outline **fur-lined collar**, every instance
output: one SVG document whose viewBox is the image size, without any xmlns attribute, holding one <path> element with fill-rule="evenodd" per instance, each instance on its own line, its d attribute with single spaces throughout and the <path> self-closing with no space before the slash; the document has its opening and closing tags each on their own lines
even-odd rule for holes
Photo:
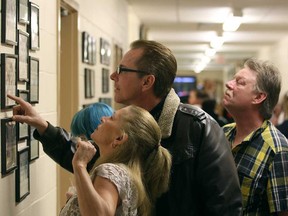
<svg viewBox="0 0 288 216">
<path fill-rule="evenodd" d="M 174 117 L 177 111 L 178 107 L 180 103 L 180 99 L 173 89 L 171 89 L 167 96 L 165 100 L 161 114 L 158 121 L 158 124 L 161 130 L 162 134 L 162 139 L 164 138 L 168 138 L 171 134 L 173 125 Z"/>
</svg>

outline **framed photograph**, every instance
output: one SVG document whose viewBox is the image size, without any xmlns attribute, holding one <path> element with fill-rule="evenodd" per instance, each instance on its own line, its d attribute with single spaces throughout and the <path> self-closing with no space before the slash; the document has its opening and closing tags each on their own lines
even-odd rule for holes
<svg viewBox="0 0 288 216">
<path fill-rule="evenodd" d="M 16 122 L 14 121 L 10 118 L 3 118 L 5 119 L 1 119 L 1 166 L 2 164 L 1 171 L 2 175 L 8 174 L 12 171 L 17 168 L 17 131 Z"/>
<path fill-rule="evenodd" d="M 15 105 L 16 105 L 15 101 L 12 100 L 7 97 L 7 94 L 16 95 L 17 85 L 17 79 L 16 79 L 18 67 L 17 68 L 18 63 L 18 59 L 17 55 L 9 54 L 1 54 L 1 109 L 6 109 L 11 108 Z"/>
<path fill-rule="evenodd" d="M 109 66 L 110 64 L 111 52 L 111 48 L 109 42 L 102 38 L 100 40 L 100 62 L 105 65 Z"/>
<path fill-rule="evenodd" d="M 30 95 L 29 97 L 30 103 L 34 104 L 35 103 L 39 103 L 39 59 L 30 56 L 29 59 L 28 67 L 29 75 L 29 91 Z"/>
<path fill-rule="evenodd" d="M 123 54 L 123 53 L 122 49 L 119 45 L 115 44 L 114 49 L 115 49 L 114 56 L 115 61 L 114 64 L 115 69 L 119 64 L 122 58 Z"/>
<path fill-rule="evenodd" d="M 96 55 L 97 55 L 96 50 L 96 40 L 93 36 L 92 39 L 92 45 L 91 43 L 92 49 L 92 60 L 91 64 L 94 65 L 96 64 L 96 58 L 97 60 Z"/>
<path fill-rule="evenodd" d="M 18 133 L 17 138 L 18 136 L 18 141 L 26 139 L 29 137 L 29 126 L 25 123 L 21 123 L 17 122 L 16 124 L 17 124 L 18 131 L 17 135 Z"/>
<path fill-rule="evenodd" d="M 1 23 L 2 27 L 1 36 L 1 42 L 10 45 L 17 45 L 17 0 L 2 0 L 2 8 L 1 13 L 2 17 L 1 18 L 2 22 Z"/>
<path fill-rule="evenodd" d="M 102 93 L 108 93 L 109 91 L 109 70 L 105 68 L 102 68 Z"/>
<path fill-rule="evenodd" d="M 19 23 L 26 24 L 30 23 L 29 22 L 28 15 L 28 4 L 29 0 L 18 0 L 18 8 L 19 14 L 18 19 Z"/>
<path fill-rule="evenodd" d="M 35 129 L 34 127 L 30 126 L 29 129 L 29 140 L 28 144 L 30 149 L 29 156 L 30 161 L 33 161 L 37 159 L 38 157 L 39 159 L 39 141 L 37 140 L 33 137 L 33 133 Z"/>
<path fill-rule="evenodd" d="M 18 168 L 17 168 L 15 177 L 16 187 L 16 202 L 20 202 L 30 194 L 30 182 L 29 163 L 29 147 L 25 147 L 27 148 L 23 148 L 18 152 L 17 157 L 18 165 L 17 163 Z"/>
<path fill-rule="evenodd" d="M 29 90 L 17 90 L 17 93 L 18 97 L 22 98 L 24 101 L 29 102 Z"/>
<path fill-rule="evenodd" d="M 93 98 L 95 95 L 95 71 L 91 69 L 85 68 L 84 75 L 85 84 L 84 82 L 85 91 L 85 98 Z"/>
<path fill-rule="evenodd" d="M 112 99 L 110 98 L 99 98 L 99 102 L 105 103 L 106 104 L 110 106 L 112 105 Z"/>
<path fill-rule="evenodd" d="M 28 47 L 29 35 L 28 33 L 21 30 L 18 30 L 18 45 L 16 49 L 16 54 L 18 54 L 19 61 L 18 62 L 18 81 L 28 82 L 29 79 L 28 74 L 28 56 L 29 58 L 28 51 L 29 53 Z"/>
<path fill-rule="evenodd" d="M 29 11 L 28 9 L 29 17 L 29 31 L 30 39 L 29 48 L 32 50 L 39 50 L 40 46 L 40 38 L 39 19 L 39 7 L 38 5 L 34 3 L 29 1 L 28 5 Z"/>
<path fill-rule="evenodd" d="M 89 35 L 88 33 L 84 31 L 83 33 L 82 31 L 82 62 L 84 63 L 88 63 L 89 61 Z"/>
</svg>

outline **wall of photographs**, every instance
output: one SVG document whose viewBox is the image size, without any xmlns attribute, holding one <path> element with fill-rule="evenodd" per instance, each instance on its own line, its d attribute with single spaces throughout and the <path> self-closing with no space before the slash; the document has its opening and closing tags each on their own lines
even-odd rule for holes
<svg viewBox="0 0 288 216">
<path fill-rule="evenodd" d="M 116 44 L 112 47 L 109 42 L 105 39 L 101 37 L 99 39 L 98 54 L 97 52 L 97 39 L 85 30 L 82 34 L 82 63 L 85 64 L 84 71 L 84 95 L 85 99 L 94 99 L 96 94 L 95 79 L 100 76 L 101 80 L 100 94 L 102 95 L 98 100 L 111 106 L 112 106 L 112 98 L 105 96 L 110 94 L 110 85 L 109 87 L 110 79 L 110 71 L 109 69 L 111 65 L 112 53 L 114 53 L 114 62 L 113 66 L 117 66 L 121 59 L 123 54 L 122 48 Z M 96 71 L 95 67 L 97 59 L 99 53 L 99 61 L 101 65 L 101 71 Z M 92 102 L 83 105 L 84 107 L 92 103 Z M 99 75 L 95 73 L 99 73 Z"/>
<path fill-rule="evenodd" d="M 17 104 L 12 100 L 7 98 L 7 94 L 16 95 L 29 102 L 33 105 L 39 103 L 39 59 L 32 56 L 32 52 L 36 52 L 40 49 L 39 20 L 39 6 L 28 0 L 1 0 L 1 44 L 7 52 L 1 52 L 1 81 L 0 85 L 1 93 L 1 112 L 7 112 L 12 111 L 13 106 Z M 3 179 L 15 171 L 15 201 L 20 202 L 30 194 L 30 183 L 29 164 L 34 161 L 39 157 L 39 145 L 38 141 L 34 139 L 32 134 L 34 129 L 26 124 L 17 123 L 9 117 L 1 118 L 1 174 Z"/>
</svg>

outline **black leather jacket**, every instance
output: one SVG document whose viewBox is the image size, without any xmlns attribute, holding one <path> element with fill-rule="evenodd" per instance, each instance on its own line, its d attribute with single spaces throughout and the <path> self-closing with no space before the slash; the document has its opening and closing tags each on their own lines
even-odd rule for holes
<svg viewBox="0 0 288 216">
<path fill-rule="evenodd" d="M 171 176 L 170 188 L 168 192 L 159 198 L 156 204 L 156 215 L 175 216 L 232 216 L 240 216 L 242 211 L 242 202 L 240 186 L 234 160 L 229 146 L 222 129 L 215 120 L 202 110 L 191 105 L 180 104 L 180 100 L 172 88 L 165 100 L 158 122 L 162 132 L 162 145 L 169 150 L 172 155 L 173 160 Z M 71 163 L 73 155 L 70 149 L 69 137 L 66 131 L 60 128 L 54 127 L 49 124 L 48 128 L 41 138 L 35 130 L 34 137 L 42 142 L 44 151 L 54 160 L 63 167 L 69 171 L 73 171 Z M 89 170 L 94 162 L 90 162 L 88 168 Z M 93 159 L 96 160 L 97 156 Z"/>
</svg>

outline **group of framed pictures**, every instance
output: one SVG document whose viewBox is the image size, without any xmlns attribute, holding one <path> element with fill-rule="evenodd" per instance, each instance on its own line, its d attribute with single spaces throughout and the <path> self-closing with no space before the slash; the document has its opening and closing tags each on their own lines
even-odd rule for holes
<svg viewBox="0 0 288 216">
<path fill-rule="evenodd" d="M 7 94 L 16 95 L 33 104 L 39 102 L 39 59 L 29 55 L 29 50 L 36 51 L 40 49 L 39 9 L 38 5 L 28 0 L 1 0 L 1 42 L 4 46 L 11 47 L 14 53 L 1 53 L 1 74 L 0 78 L 1 98 L 1 110 L 11 109 L 17 103 L 7 97 Z M 15 171 L 15 176 L 16 202 L 22 201 L 30 192 L 30 187 L 29 164 L 39 157 L 39 142 L 33 138 L 32 132 L 35 129 L 24 123 L 18 123 L 9 118 L 3 118 L 1 120 L 1 175 L 5 176 Z"/>
<path fill-rule="evenodd" d="M 1 42 L 8 45 L 13 45 L 11 46 L 17 45 L 18 40 L 17 31 L 17 25 L 18 23 L 26 25 L 27 24 L 28 37 L 29 41 L 29 48 L 32 50 L 38 50 L 40 46 L 39 27 L 39 6 L 34 3 L 27 0 L 2 0 L 2 10 L 1 15 L 2 13 L 2 19 Z"/>
<path fill-rule="evenodd" d="M 92 36 L 87 33 L 88 32 L 84 32 L 86 31 L 82 32 L 82 62 L 87 63 L 91 65 L 95 65 L 96 63 L 96 39 Z"/>
<path fill-rule="evenodd" d="M 15 104 L 15 102 L 7 97 L 7 94 L 16 95 L 20 96 L 25 98 L 25 100 L 33 104 L 39 102 L 39 59 L 29 56 L 27 63 L 25 62 L 20 63 L 21 54 L 17 55 L 13 54 L 8 54 L 2 53 L 1 56 L 1 109 L 7 109 L 12 108 Z M 25 89 L 26 91 L 17 90 L 17 83 L 24 83 Z"/>
<path fill-rule="evenodd" d="M 33 138 L 33 132 L 35 128 L 31 127 L 26 124 L 17 123 L 10 118 L 1 119 L 1 169 L 2 177 L 11 173 L 15 170 L 16 173 L 15 178 L 16 198 L 16 202 L 22 201 L 30 192 L 30 185 L 29 164 L 36 159 L 39 158 L 39 141 Z M 26 142 L 25 146 L 18 150 L 18 142 Z"/>
</svg>

